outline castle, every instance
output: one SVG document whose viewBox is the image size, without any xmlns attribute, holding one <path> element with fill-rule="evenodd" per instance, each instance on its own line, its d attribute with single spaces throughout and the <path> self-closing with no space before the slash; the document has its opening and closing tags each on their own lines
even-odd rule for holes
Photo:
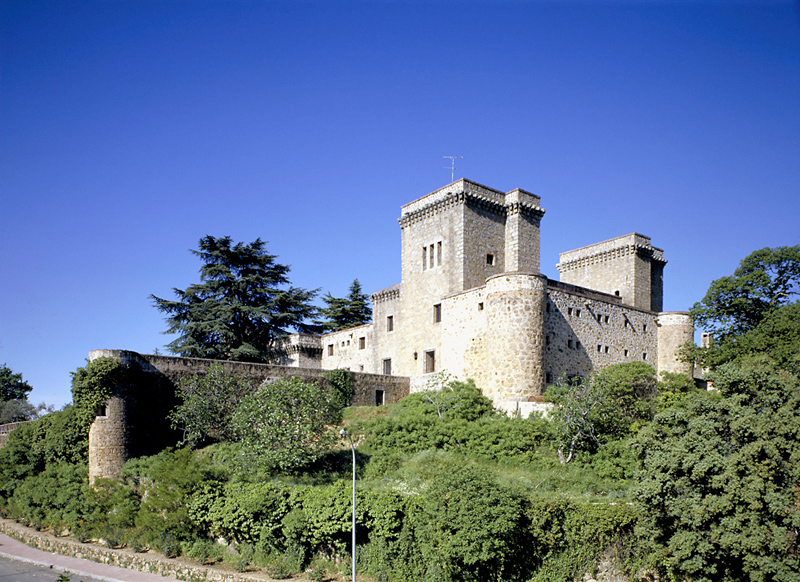
<svg viewBox="0 0 800 582">
<path fill-rule="evenodd" d="M 540 197 L 520 189 L 504 193 L 463 178 L 403 206 L 399 220 L 402 242 L 402 282 L 372 294 L 373 323 L 319 336 L 292 335 L 289 365 L 327 369 L 344 368 L 352 371 L 411 377 L 411 391 L 424 388 L 430 374 L 444 370 L 462 379 L 470 378 L 498 407 L 514 410 L 538 400 L 544 389 L 561 375 L 584 376 L 613 363 L 645 361 L 660 371 L 690 373 L 691 367 L 676 360 L 679 346 L 693 339 L 693 323 L 686 312 L 662 312 L 664 251 L 651 245 L 650 237 L 633 233 L 560 254 L 560 281 L 550 280 L 540 273 L 540 225 L 545 212 L 540 205 Z"/>
</svg>

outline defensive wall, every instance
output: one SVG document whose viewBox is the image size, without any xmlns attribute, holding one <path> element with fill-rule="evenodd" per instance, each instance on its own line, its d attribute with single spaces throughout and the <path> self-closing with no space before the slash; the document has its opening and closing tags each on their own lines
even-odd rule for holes
<svg viewBox="0 0 800 582">
<path fill-rule="evenodd" d="M 219 364 L 225 371 L 250 380 L 254 387 L 290 377 L 299 377 L 306 381 L 328 385 L 327 370 L 263 364 L 141 354 L 124 350 L 94 350 L 89 353 L 89 361 L 102 357 L 113 358 L 132 370 L 143 373 L 138 376 L 138 381 L 148 385 L 147 389 L 168 390 L 174 391 L 181 379 L 206 374 L 213 364 Z M 121 473 L 122 467 L 129 455 L 131 441 L 129 430 L 130 403 L 121 398 L 111 397 L 98 412 L 89 434 L 89 476 L 91 482 L 98 477 L 117 478 Z M 357 406 L 371 406 L 396 402 L 409 393 L 409 379 L 405 377 L 352 372 L 356 391 L 350 405 Z"/>
</svg>

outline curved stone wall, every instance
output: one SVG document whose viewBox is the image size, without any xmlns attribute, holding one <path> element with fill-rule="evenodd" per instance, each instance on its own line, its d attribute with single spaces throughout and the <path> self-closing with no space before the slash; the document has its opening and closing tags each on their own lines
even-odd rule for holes
<svg viewBox="0 0 800 582">
<path fill-rule="evenodd" d="M 658 372 L 671 372 L 691 375 L 692 365 L 678 360 L 680 347 L 689 342 L 693 342 L 694 330 L 692 319 L 688 312 L 662 312 L 657 316 L 658 332 Z"/>
<path fill-rule="evenodd" d="M 111 397 L 106 403 L 103 410 L 98 411 L 98 414 L 90 428 L 89 435 L 89 480 L 91 484 L 98 478 L 116 479 L 121 475 L 123 466 L 127 458 L 127 443 L 125 409 L 125 401 L 117 397 Z"/>
<path fill-rule="evenodd" d="M 486 337 L 488 395 L 495 403 L 520 401 L 524 402 L 541 395 L 544 388 L 544 355 L 543 332 L 547 282 L 543 275 L 528 273 L 506 273 L 488 279 L 486 283 L 487 324 Z"/>
</svg>

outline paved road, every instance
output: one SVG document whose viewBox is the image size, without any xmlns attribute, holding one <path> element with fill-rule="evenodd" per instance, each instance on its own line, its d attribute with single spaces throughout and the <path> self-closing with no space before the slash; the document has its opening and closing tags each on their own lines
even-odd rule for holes
<svg viewBox="0 0 800 582">
<path fill-rule="evenodd" d="M 58 570 L 47 567 L 14 560 L 4 557 L 0 557 L 0 582 L 56 582 L 62 572 Z M 100 579 L 74 574 L 67 574 L 70 578 L 72 582 L 108 582 Z"/>
<path fill-rule="evenodd" d="M 10 570 L 4 573 L 0 572 L 0 582 L 50 582 L 56 580 L 62 571 L 73 572 L 71 582 L 167 582 L 171 579 L 152 574 L 144 573 L 72 557 L 55 554 L 32 548 L 0 532 L 0 556 L 3 566 L 19 569 L 18 571 Z M 43 574 L 48 570 L 55 576 L 49 577 L 15 578 L 30 571 L 30 576 Z M 37 565 L 42 569 L 36 570 Z"/>
</svg>

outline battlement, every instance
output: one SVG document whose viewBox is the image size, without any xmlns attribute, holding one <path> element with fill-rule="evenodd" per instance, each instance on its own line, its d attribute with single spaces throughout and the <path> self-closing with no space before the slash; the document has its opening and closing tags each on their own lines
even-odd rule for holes
<svg viewBox="0 0 800 582">
<path fill-rule="evenodd" d="M 652 246 L 650 237 L 636 233 L 631 233 L 568 251 L 559 254 L 560 261 L 557 267 L 560 273 L 573 269 L 581 268 L 589 264 L 601 262 L 629 254 L 640 254 L 648 257 L 652 260 L 666 263 L 663 256 L 663 250 Z"/>
</svg>

